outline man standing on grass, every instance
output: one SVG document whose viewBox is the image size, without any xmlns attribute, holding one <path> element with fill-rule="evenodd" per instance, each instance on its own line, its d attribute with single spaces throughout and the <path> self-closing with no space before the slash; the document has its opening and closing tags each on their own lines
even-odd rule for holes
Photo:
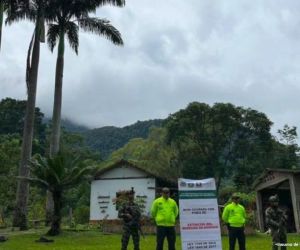
<svg viewBox="0 0 300 250">
<path fill-rule="evenodd" d="M 278 249 L 278 245 L 281 245 L 281 250 L 285 250 L 286 249 L 287 237 L 287 228 L 286 230 L 287 223 L 287 219 L 288 219 L 286 214 L 283 210 L 278 207 L 279 203 L 279 199 L 277 195 L 274 195 L 269 197 L 270 206 L 265 210 L 266 225 L 270 228 L 271 232 L 272 240 L 272 248 L 273 250 L 277 250 Z"/>
<path fill-rule="evenodd" d="M 154 200 L 151 209 L 151 215 L 155 220 L 157 227 L 156 242 L 157 240 L 156 250 L 163 250 L 163 244 L 166 236 L 168 243 L 168 250 L 175 250 L 176 235 L 175 226 L 176 222 L 176 218 L 178 215 L 178 207 L 176 203 L 170 196 L 170 192 L 169 188 L 164 187 L 162 190 L 162 196 Z"/>
<path fill-rule="evenodd" d="M 237 238 L 238 240 L 239 246 L 239 250 L 245 250 L 245 239 L 244 228 L 246 220 L 246 214 L 245 209 L 240 203 L 239 205 L 240 196 L 236 193 L 232 195 L 232 202 L 226 206 L 223 212 L 222 217 L 223 221 L 227 224 L 229 237 L 229 250 L 234 250 L 235 248 L 235 244 Z"/>
<path fill-rule="evenodd" d="M 134 202 L 134 195 L 135 193 L 133 189 L 132 190 L 128 192 L 127 197 L 128 195 L 128 201 L 126 201 L 122 204 L 121 208 L 118 212 L 118 217 L 123 219 L 123 228 L 122 241 L 121 239 L 122 246 L 121 250 L 127 250 L 127 248 L 130 236 L 131 234 L 134 246 L 134 250 L 139 250 L 139 242 L 140 238 L 139 236 L 140 222 L 141 214 L 139 206 Z"/>
</svg>

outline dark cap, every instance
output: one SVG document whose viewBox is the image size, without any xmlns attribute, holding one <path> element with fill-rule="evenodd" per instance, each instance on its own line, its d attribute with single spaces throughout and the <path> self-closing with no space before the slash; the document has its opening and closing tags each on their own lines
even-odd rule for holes
<svg viewBox="0 0 300 250">
<path fill-rule="evenodd" d="M 239 197 L 241 196 L 237 193 L 233 193 L 231 197 L 233 199 L 241 198 Z"/>
</svg>

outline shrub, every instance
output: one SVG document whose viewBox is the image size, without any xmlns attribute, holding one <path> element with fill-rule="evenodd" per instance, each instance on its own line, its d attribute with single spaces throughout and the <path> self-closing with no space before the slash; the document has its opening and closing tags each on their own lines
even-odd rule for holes
<svg viewBox="0 0 300 250">
<path fill-rule="evenodd" d="M 87 206 L 81 206 L 77 208 L 74 211 L 74 216 L 76 224 L 84 224 L 89 222 L 90 208 Z"/>
<path fill-rule="evenodd" d="M 221 205 L 223 205 L 230 199 L 232 194 L 236 192 L 236 188 L 232 186 L 227 186 L 220 189 L 218 196 L 218 203 Z"/>
</svg>

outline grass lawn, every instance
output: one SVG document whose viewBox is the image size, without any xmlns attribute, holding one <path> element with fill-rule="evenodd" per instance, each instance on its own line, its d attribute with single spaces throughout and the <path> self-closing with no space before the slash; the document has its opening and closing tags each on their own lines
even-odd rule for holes
<svg viewBox="0 0 300 250">
<path fill-rule="evenodd" d="M 36 243 L 35 240 L 39 238 L 44 231 L 31 230 L 26 232 L 0 232 L 0 234 L 8 235 L 9 240 L 3 243 L 0 243 L 0 250 L 35 250 L 39 249 L 44 250 L 107 250 L 120 250 L 120 241 L 121 235 L 116 234 L 114 235 L 104 235 L 96 231 L 90 231 L 78 232 L 64 231 L 59 237 L 51 237 L 56 242 L 50 243 Z M 267 250 L 271 248 L 270 244 L 271 240 L 270 236 L 259 234 L 259 235 L 247 237 L 247 250 Z M 145 239 L 141 238 L 141 250 L 155 250 L 155 235 L 147 235 Z M 299 243 L 299 247 L 288 247 L 288 249 L 300 249 L 300 239 L 299 235 L 293 234 L 288 234 L 288 242 L 292 243 L 297 242 Z M 227 237 L 222 237 L 223 245 L 223 250 L 228 250 L 228 241 Z M 180 239 L 178 235 L 177 240 L 177 250 L 181 250 Z M 130 240 L 128 250 L 132 250 L 133 248 L 132 242 Z M 166 243 L 165 241 L 165 249 L 167 250 Z M 237 245 L 235 249 L 238 249 Z"/>
</svg>

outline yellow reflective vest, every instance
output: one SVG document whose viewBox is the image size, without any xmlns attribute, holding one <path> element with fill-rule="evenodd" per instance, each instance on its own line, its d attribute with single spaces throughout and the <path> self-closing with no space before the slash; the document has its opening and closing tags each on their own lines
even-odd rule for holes
<svg viewBox="0 0 300 250">
<path fill-rule="evenodd" d="M 229 224 L 232 227 L 242 227 L 245 225 L 246 219 L 246 214 L 245 209 L 242 205 L 232 202 L 226 206 L 222 214 L 222 218 L 224 222 Z"/>
<path fill-rule="evenodd" d="M 152 205 L 151 210 L 151 215 L 153 219 L 154 217 L 157 226 L 174 226 L 176 222 L 176 218 L 178 215 L 178 207 L 175 201 L 171 198 L 166 199 L 162 197 L 155 199 Z"/>
</svg>

